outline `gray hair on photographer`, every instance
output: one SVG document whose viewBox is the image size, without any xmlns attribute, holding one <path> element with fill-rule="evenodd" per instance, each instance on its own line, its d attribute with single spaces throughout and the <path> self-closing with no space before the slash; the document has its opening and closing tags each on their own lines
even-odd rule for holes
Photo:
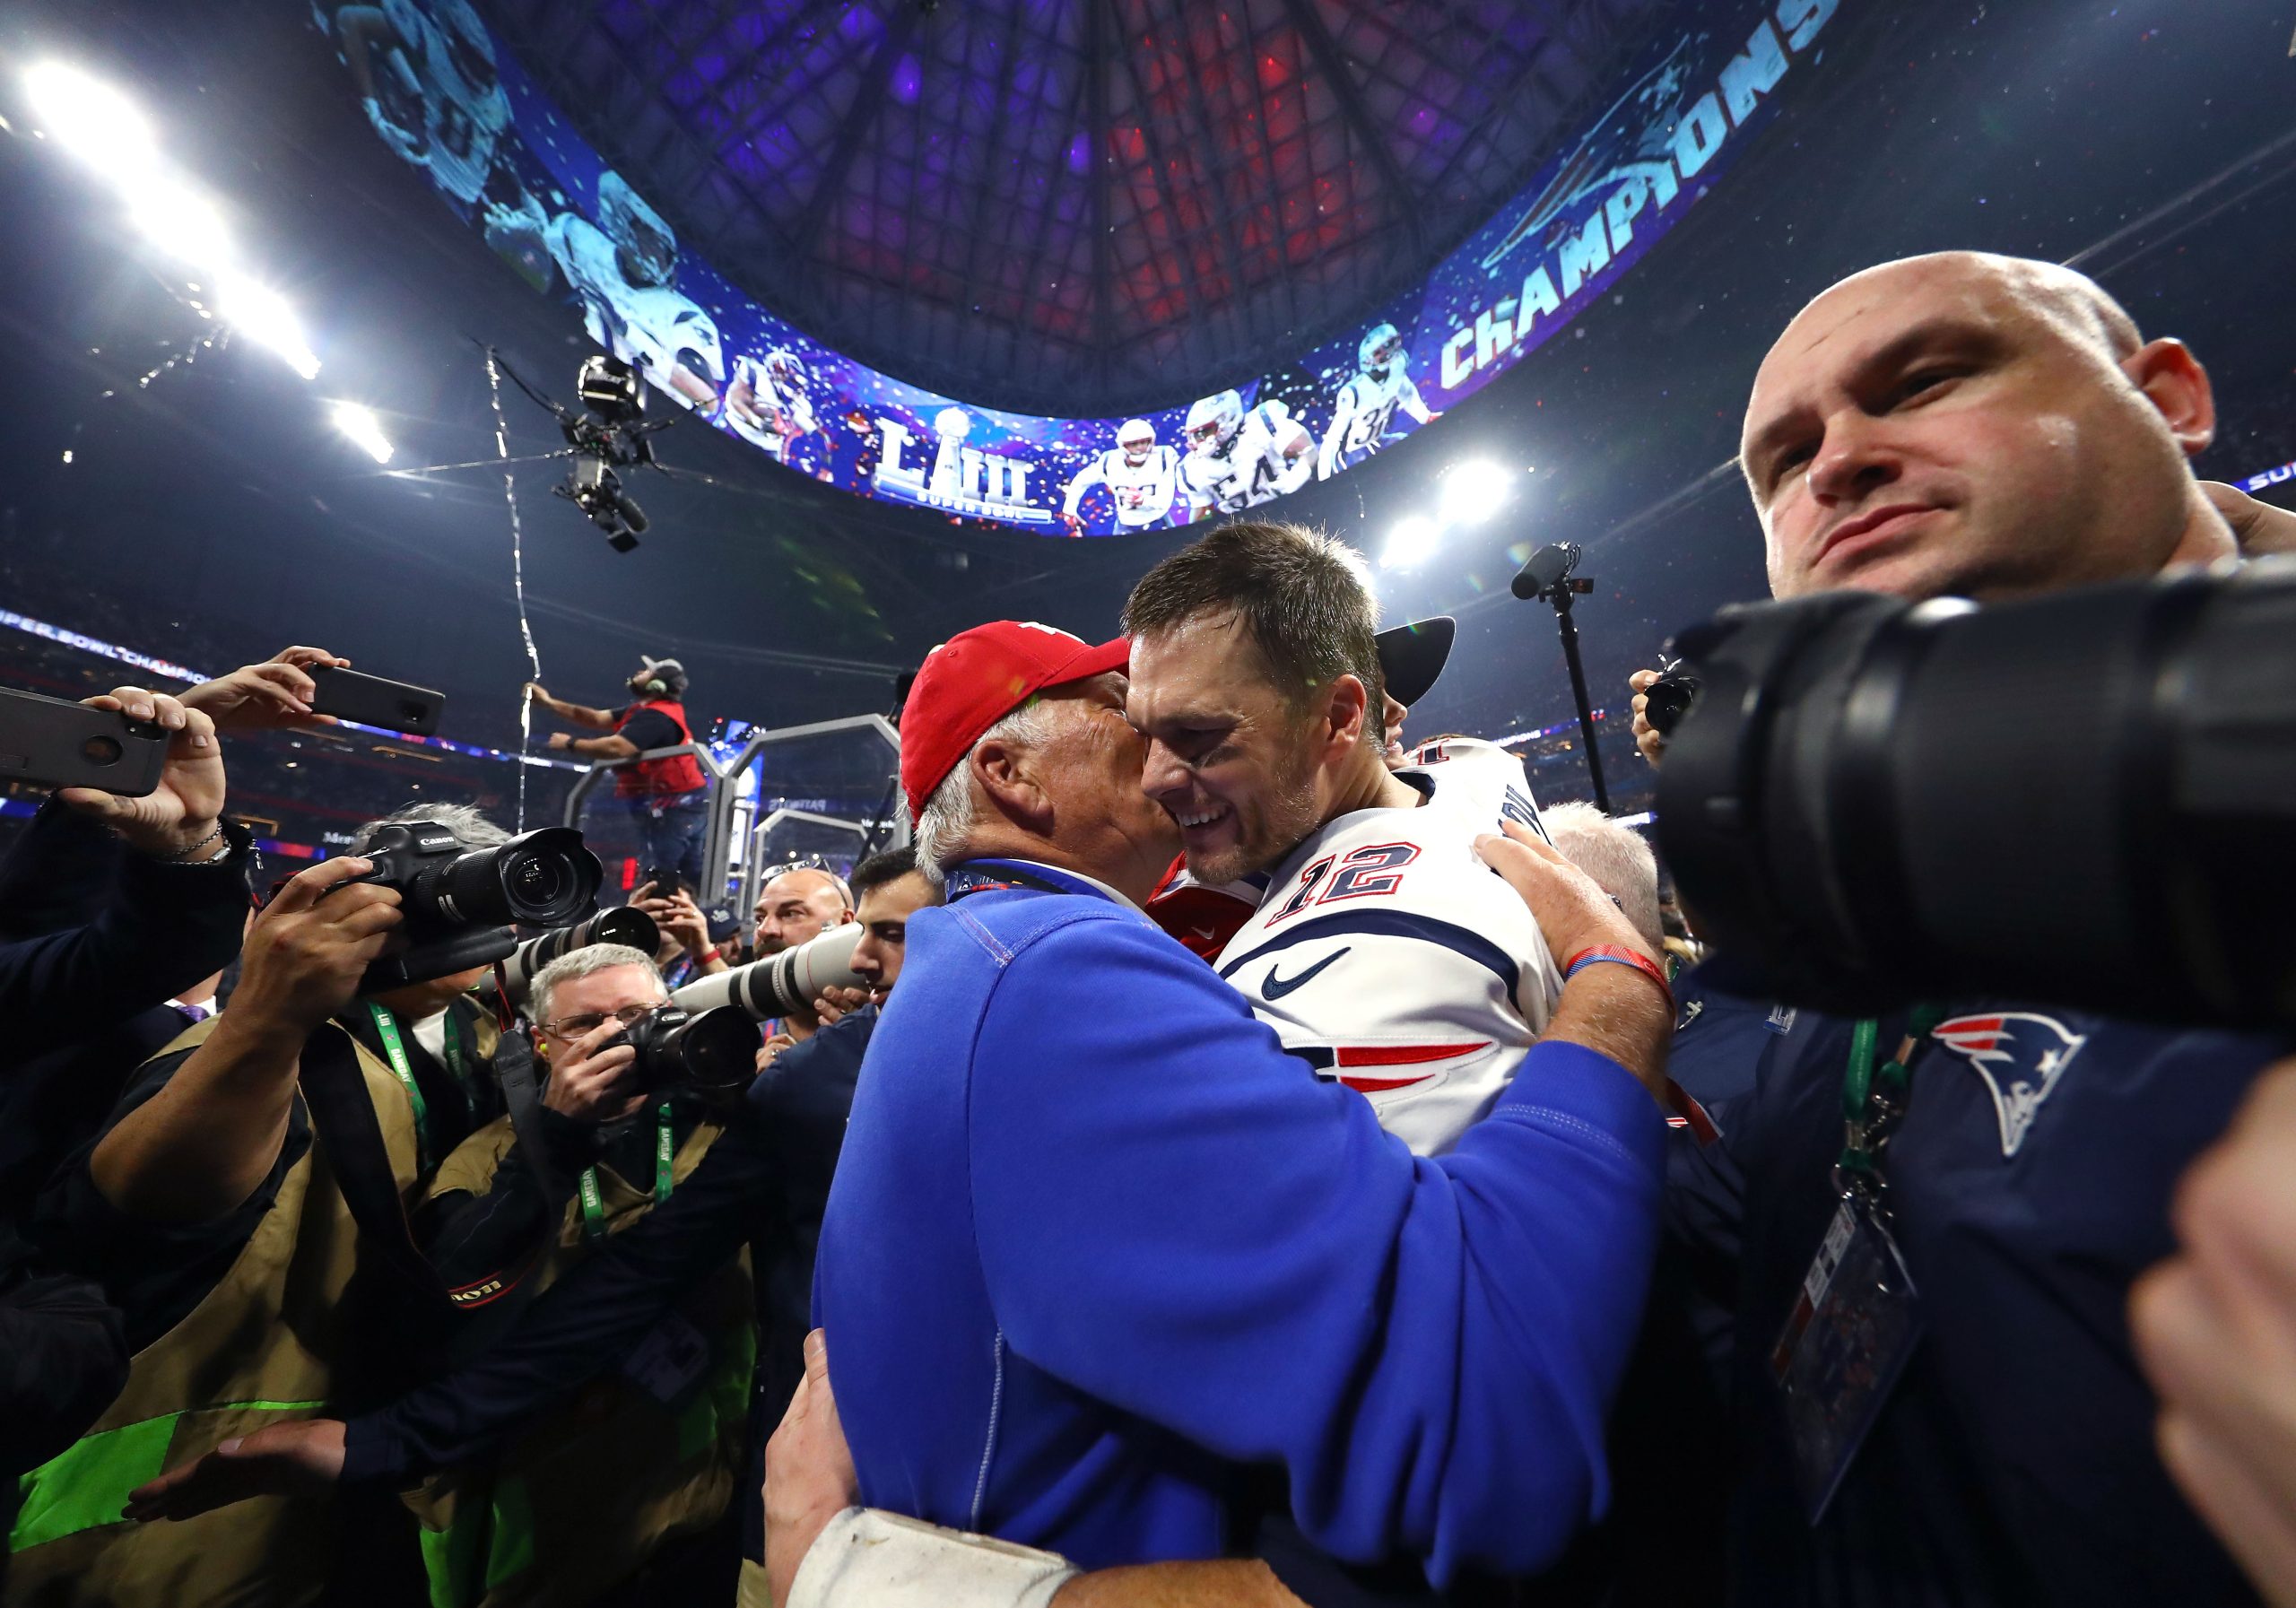
<svg viewBox="0 0 2296 1608">
<path fill-rule="evenodd" d="M 538 1024 L 552 1020 L 551 997 L 555 989 L 562 984 L 621 966 L 642 967 L 658 986 L 663 981 L 653 957 L 628 945 L 603 943 L 571 950 L 548 964 L 535 976 L 528 991 L 527 1019 Z"/>
<path fill-rule="evenodd" d="M 407 805 L 360 828 L 348 852 L 355 856 L 364 852 L 377 832 L 386 826 L 425 823 L 443 826 L 452 832 L 457 842 L 465 848 L 491 847 L 509 840 L 511 835 L 472 805 L 420 803 Z"/>
<path fill-rule="evenodd" d="M 936 888 L 945 882 L 945 867 L 961 855 L 975 823 L 977 810 L 969 761 L 982 744 L 998 741 L 1038 749 L 1047 743 L 1055 734 L 1042 707 L 1033 699 L 1004 716 L 980 737 L 929 796 L 912 830 L 918 867 Z"/>
<path fill-rule="evenodd" d="M 1570 802 L 1541 808 L 1540 815 L 1556 850 L 1589 876 L 1610 896 L 1648 946 L 1653 958 L 1663 952 L 1664 943 L 1655 853 L 1638 831 L 1607 816 L 1589 803 Z"/>
</svg>

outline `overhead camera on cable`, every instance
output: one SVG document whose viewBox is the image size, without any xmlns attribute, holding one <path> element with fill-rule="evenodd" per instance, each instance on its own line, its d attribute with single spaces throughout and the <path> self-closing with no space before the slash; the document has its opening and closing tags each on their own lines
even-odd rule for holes
<svg viewBox="0 0 2296 1608">
<path fill-rule="evenodd" d="M 586 358 L 577 377 L 580 409 L 570 408 L 536 391 L 505 363 L 500 366 L 527 396 L 554 415 L 568 446 L 553 456 L 570 458 L 572 467 L 552 492 L 571 501 L 606 535 L 610 545 L 620 552 L 633 550 L 648 523 L 646 514 L 624 487 L 618 471 L 639 465 L 660 469 L 650 445 L 650 435 L 675 422 L 674 419 L 645 420 L 646 381 L 642 373 L 622 360 L 606 353 Z"/>
<path fill-rule="evenodd" d="M 578 378 L 578 392 L 586 411 L 554 410 L 575 461 L 565 482 L 553 490 L 570 500 L 607 535 L 609 544 L 621 552 L 632 550 L 648 524 L 646 514 L 623 488 L 616 470 L 640 465 L 657 466 L 648 436 L 670 422 L 649 424 L 642 419 L 646 392 L 643 378 L 631 365 L 611 355 L 598 354 L 585 360 Z"/>
</svg>

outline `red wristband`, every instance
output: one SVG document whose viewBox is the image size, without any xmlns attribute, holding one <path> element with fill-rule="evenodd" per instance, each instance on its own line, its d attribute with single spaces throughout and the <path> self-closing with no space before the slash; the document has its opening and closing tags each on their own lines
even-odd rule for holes
<svg viewBox="0 0 2296 1608">
<path fill-rule="evenodd" d="M 722 959 L 720 948 L 714 945 L 709 949 L 695 957 L 697 963 L 706 965 Z"/>
<path fill-rule="evenodd" d="M 1670 984 L 1663 969 L 1649 958 L 1623 946 L 1605 944 L 1588 947 L 1575 953 L 1563 963 L 1562 971 L 1566 980 L 1584 966 L 1588 964 L 1613 962 L 1631 966 L 1654 981 L 1671 1001 L 1673 997 Z"/>
</svg>

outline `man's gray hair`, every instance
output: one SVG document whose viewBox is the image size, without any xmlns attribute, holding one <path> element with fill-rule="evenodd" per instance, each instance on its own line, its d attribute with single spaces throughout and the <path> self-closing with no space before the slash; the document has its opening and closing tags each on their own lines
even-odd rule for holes
<svg viewBox="0 0 2296 1608">
<path fill-rule="evenodd" d="M 491 847 L 508 841 L 511 835 L 472 805 L 418 802 L 360 827 L 349 852 L 353 855 L 363 854 L 381 829 L 391 825 L 434 824 L 447 828 L 465 848 Z"/>
<path fill-rule="evenodd" d="M 552 1020 L 551 996 L 560 985 L 622 965 L 639 967 L 658 985 L 663 979 L 652 956 L 628 945 L 600 943 L 570 950 L 545 966 L 533 979 L 528 988 L 527 1019 L 538 1024 Z"/>
<path fill-rule="evenodd" d="M 1541 808 L 1541 818 L 1557 851 L 1594 880 L 1615 901 L 1655 958 L 1663 952 L 1664 933 L 1659 915 L 1658 881 L 1654 851 L 1639 832 L 1606 815 L 1588 803 L 1570 802 Z"/>
<path fill-rule="evenodd" d="M 961 857 L 976 823 L 977 811 L 970 769 L 970 760 L 981 745 L 993 741 L 1039 749 L 1050 740 L 1054 733 L 1040 704 L 1033 699 L 1004 716 L 975 743 L 929 796 L 912 830 L 918 867 L 937 889 L 944 884 L 946 867 Z"/>
</svg>

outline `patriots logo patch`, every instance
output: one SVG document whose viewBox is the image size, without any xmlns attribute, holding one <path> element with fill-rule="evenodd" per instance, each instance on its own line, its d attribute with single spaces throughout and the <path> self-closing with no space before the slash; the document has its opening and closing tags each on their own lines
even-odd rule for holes
<svg viewBox="0 0 2296 1608">
<path fill-rule="evenodd" d="M 2086 1035 L 2072 1033 L 2051 1017 L 2033 1013 L 2003 1013 L 1955 1018 L 1937 1025 L 1931 1036 L 1949 1051 L 1966 1059 L 1986 1082 L 1996 1108 L 2005 1159 L 2016 1155 L 2040 1107 L 2086 1041 Z"/>
</svg>

